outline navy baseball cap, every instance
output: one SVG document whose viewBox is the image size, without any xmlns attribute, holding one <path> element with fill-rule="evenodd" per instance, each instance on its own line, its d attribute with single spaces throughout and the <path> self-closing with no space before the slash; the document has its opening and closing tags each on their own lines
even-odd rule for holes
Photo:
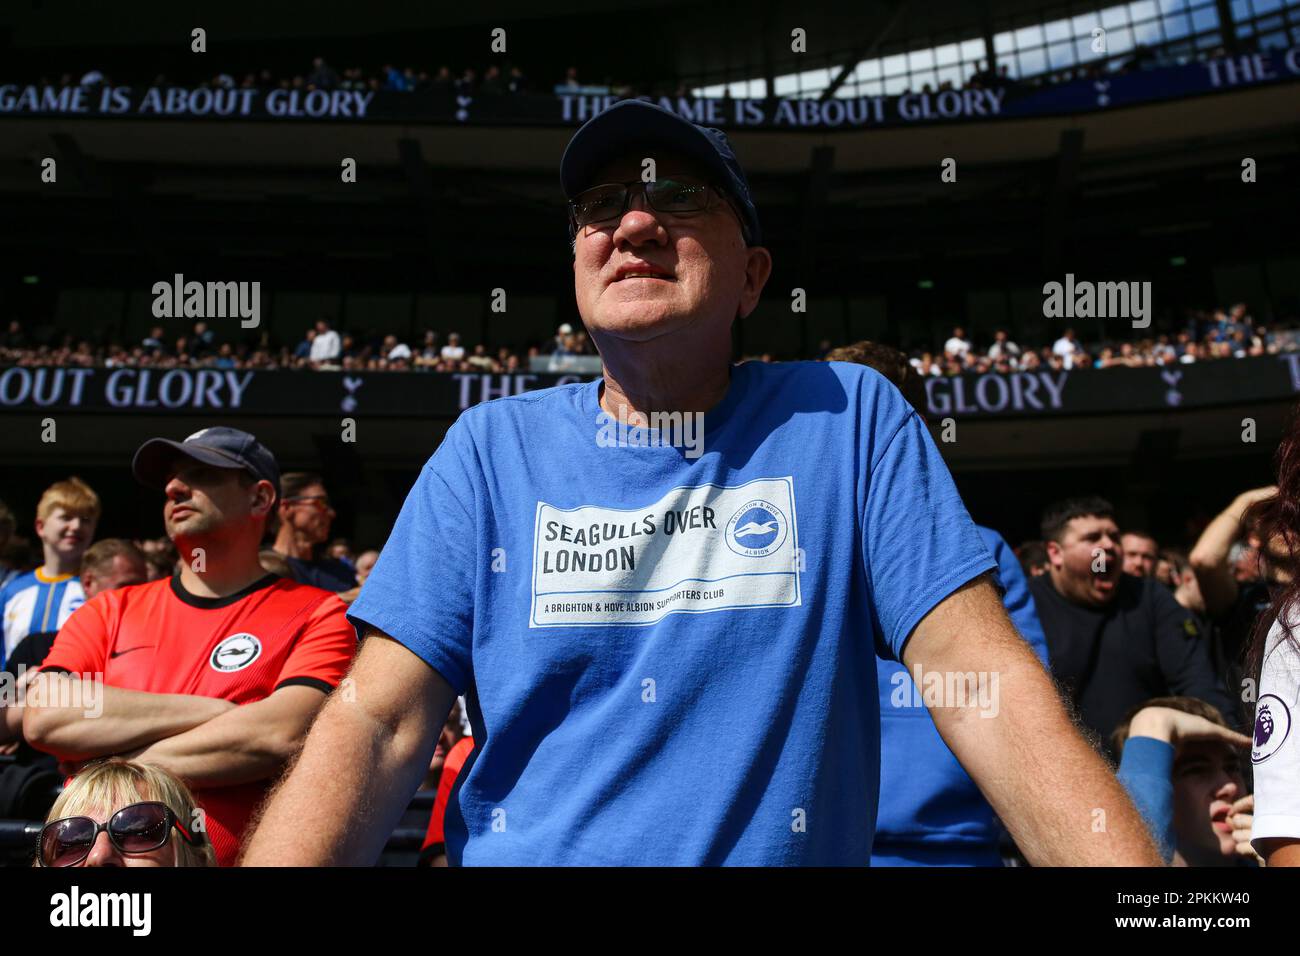
<svg viewBox="0 0 1300 956">
<path fill-rule="evenodd" d="M 243 470 L 257 479 L 264 479 L 272 483 L 278 500 L 280 493 L 280 470 L 274 455 L 251 434 L 234 428 L 218 426 L 202 429 L 180 442 L 161 438 L 149 439 L 137 450 L 132 463 L 133 474 L 143 485 L 162 489 L 169 479 L 171 468 L 178 457 L 186 457 L 214 467 Z"/>
<path fill-rule="evenodd" d="M 696 125 L 657 105 L 641 100 L 629 99 L 618 102 L 586 122 L 572 137 L 561 159 L 561 184 L 567 198 L 572 199 L 583 190 L 595 184 L 591 181 L 602 165 L 639 149 L 670 149 L 691 159 L 710 172 L 717 185 L 729 194 L 741 214 L 751 245 L 761 244 L 761 232 L 757 213 L 745 174 L 725 134 L 719 129 Z"/>
</svg>

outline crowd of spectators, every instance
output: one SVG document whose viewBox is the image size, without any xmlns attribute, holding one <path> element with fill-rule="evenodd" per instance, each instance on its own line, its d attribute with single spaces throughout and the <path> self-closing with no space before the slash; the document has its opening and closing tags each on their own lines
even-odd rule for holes
<svg viewBox="0 0 1300 956">
<path fill-rule="evenodd" d="M 356 65 L 337 68 L 318 55 L 306 69 L 286 75 L 269 67 L 241 74 L 225 71 L 203 78 L 154 75 L 152 86 L 183 85 L 214 89 L 297 90 L 349 90 L 379 92 L 428 92 L 463 95 L 500 95 L 534 91 L 521 66 L 509 63 L 455 68 L 445 64 L 430 68 L 389 63 L 368 67 Z M 1037 87 L 1084 79 L 1093 79 L 1172 65 L 1182 60 L 1159 48 L 1139 44 L 1130 51 L 1071 67 L 1018 78 L 1012 75 L 1006 62 L 990 67 L 977 61 L 964 85 L 945 80 L 935 87 L 926 82 L 918 92 L 931 93 L 954 89 Z M 577 66 L 570 66 L 552 83 L 540 83 L 535 90 L 568 93 L 612 94 L 618 96 L 662 95 L 691 96 L 692 85 L 678 80 L 664 80 L 649 84 L 624 81 L 607 77 L 596 82 L 582 77 Z M 93 67 L 80 75 L 65 72 L 56 78 L 41 76 L 38 82 L 43 85 L 94 87 L 113 84 L 113 76 Z M 1226 55 L 1222 46 L 1196 51 L 1199 61 Z M 1243 51 L 1257 48 L 1254 37 L 1238 40 Z M 142 82 L 144 77 L 132 77 L 130 82 Z M 915 92 L 909 87 L 901 92 L 908 94 Z M 722 98 L 731 98 L 727 89 Z"/>
<path fill-rule="evenodd" d="M 481 68 L 469 66 L 455 69 L 445 63 L 432 70 L 386 63 L 374 68 L 351 66 L 337 69 L 320 56 L 312 60 L 310 68 L 290 75 L 283 75 L 268 68 L 237 75 L 231 72 L 222 72 L 203 78 L 170 77 L 160 73 L 152 78 L 151 85 L 158 87 L 181 85 L 213 89 L 328 91 L 332 90 L 386 92 L 426 92 L 463 95 L 509 95 L 533 90 L 528 78 L 518 65 L 493 63 Z M 561 77 L 543 87 L 558 93 L 597 93 L 624 96 L 669 94 L 683 96 L 691 95 L 687 84 L 675 81 L 662 81 L 647 86 L 606 79 L 597 82 L 583 79 L 577 67 L 569 66 Z M 41 76 L 38 81 L 41 85 L 94 88 L 114 84 L 114 78 L 103 70 L 91 69 L 82 74 L 64 73 L 57 77 Z M 132 77 L 131 81 L 143 81 L 144 77 Z"/>
<path fill-rule="evenodd" d="M 169 334 L 165 326 L 156 326 L 136 345 L 112 341 L 98 345 L 46 327 L 29 334 L 18 320 L 12 320 L 0 336 L 0 365 L 76 367 L 208 367 L 224 369 L 317 369 L 331 371 L 397 371 L 511 373 L 529 371 L 531 360 L 538 356 L 595 356 L 595 349 L 585 330 L 564 322 L 551 339 L 517 348 L 503 346 L 492 349 L 482 343 L 466 348 L 458 331 L 448 333 L 444 341 L 438 330 L 425 330 L 417 342 L 408 342 L 396 335 L 337 331 L 328 319 L 321 319 L 294 344 L 277 342 L 266 332 L 253 341 L 222 341 L 208 322 L 198 321 L 186 332 Z"/>
<path fill-rule="evenodd" d="M 227 71 L 191 83 L 196 87 L 216 89 L 297 90 L 343 90 L 409 92 L 427 91 L 466 94 L 500 94 L 521 92 L 527 88 L 524 72 L 517 66 L 490 65 L 481 72 L 471 66 L 454 73 L 448 65 L 441 65 L 433 71 L 386 64 L 374 69 L 352 66 L 338 70 L 322 57 L 316 56 L 307 70 L 287 76 L 280 75 L 268 68 L 244 73 L 240 78 Z M 113 76 L 92 68 L 79 78 L 71 73 L 61 74 L 57 80 L 42 76 L 39 82 L 45 85 L 93 87 L 113 84 Z M 162 87 L 180 84 L 191 85 L 190 81 L 157 73 L 152 80 L 152 85 Z"/>
<path fill-rule="evenodd" d="M 300 743 L 310 718 L 345 672 L 357 642 L 343 615 L 380 557 L 377 550 L 354 548 L 348 539 L 332 536 L 336 511 L 324 478 L 312 472 L 280 472 L 273 455 L 251 435 L 229 428 L 212 426 L 180 443 L 156 438 L 142 445 L 131 466 L 136 479 L 156 488 L 167 536 L 153 537 L 117 520 L 129 538 L 96 537 L 105 508 L 97 492 L 76 476 L 53 483 L 33 504 L 30 526 L 0 500 L 0 684 L 27 687 L 26 707 L 0 700 L 0 819 L 47 818 L 34 850 L 41 866 L 232 865 L 250 815 L 289 755 L 272 737 L 286 733 Z M 163 654 L 173 638 L 201 663 L 209 658 L 208 636 L 192 632 L 207 626 L 216 640 L 256 616 L 258 636 L 241 632 L 221 643 L 254 641 L 256 661 L 263 641 L 285 644 L 266 651 L 277 662 L 293 651 L 233 713 L 248 716 L 235 735 L 246 738 L 265 722 L 267 737 L 232 747 L 212 729 L 204 738 L 184 737 L 191 724 L 159 720 L 141 737 L 90 738 L 101 714 L 44 707 L 46 691 L 65 678 L 58 654 L 78 653 L 87 638 L 113 644 L 117 632 L 83 605 L 107 608 L 129 587 L 134 601 L 122 613 L 141 615 L 125 628 L 137 638 L 153 625 L 161 634 L 149 654 Z M 179 706 L 206 706 L 205 728 L 233 710 L 231 700 L 181 683 L 200 667 L 133 656 L 146 681 L 164 673 L 174 686 L 149 690 L 185 697 Z M 452 715 L 420 789 L 444 795 L 469 749 L 458 711 Z M 418 839 L 405 856 L 435 866 L 443 854 L 440 804 L 426 801 L 407 812 Z M 84 801 L 86 781 L 103 773 L 118 777 L 124 792 Z M 33 846 L 0 842 L 0 865 L 31 865 Z M 216 601 L 194 590 L 208 580 L 225 580 L 230 593 Z M 120 669 L 102 678 L 132 706 Z M 195 778 L 195 765 L 177 766 L 181 751 L 207 762 Z M 327 677 L 299 675 L 315 661 L 330 668 Z M 187 828 L 201 802 L 207 825 Z M 224 673 L 246 665 L 218 665 L 213 651 L 211 672 Z M 173 842 L 167 832 L 177 819 L 182 824 Z M 67 733 L 83 735 L 69 752 Z M 109 841 L 96 834 L 111 819 Z M 276 676 L 280 667 L 296 675 L 285 681 Z M 235 560 L 244 568 L 230 583 Z M 90 629 L 79 637 L 68 636 L 77 627 Z M 212 458 L 234 464 L 212 467 Z"/>
<path fill-rule="evenodd" d="M 208 367 L 238 369 L 318 369 L 334 371 L 407 371 L 513 373 L 529 371 L 538 356 L 596 356 L 595 346 L 583 328 L 564 322 L 551 338 L 522 345 L 465 345 L 458 331 L 445 335 L 429 328 L 414 342 L 397 335 L 335 329 L 329 318 L 322 318 L 295 343 L 278 342 L 266 331 L 253 340 L 222 339 L 210 323 L 200 320 L 181 333 L 160 324 L 136 344 L 111 341 L 99 344 L 47 326 L 27 330 L 19 320 L 11 320 L 0 336 L 0 365 L 99 367 Z M 1067 328 L 1052 344 L 1020 345 L 1002 328 L 986 341 L 977 341 L 958 325 L 939 349 L 912 349 L 909 361 L 924 376 L 950 376 L 971 373 L 1162 366 L 1275 354 L 1300 349 L 1300 336 L 1281 326 L 1259 326 L 1240 303 L 1229 308 L 1190 313 L 1183 330 L 1129 341 L 1082 343 L 1073 328 Z M 745 360 L 774 361 L 771 352 L 745 354 Z M 834 344 L 822 340 L 813 358 L 824 358 Z"/>
<path fill-rule="evenodd" d="M 1042 511 L 1039 536 L 1014 548 L 1044 638 L 1047 665 L 1087 736 L 1114 764 L 1167 859 L 1195 866 L 1256 865 L 1250 837 L 1254 798 L 1241 751 L 1251 722 L 1247 652 L 1284 579 L 1266 549 L 1256 507 L 1280 493 L 1271 486 L 1244 491 L 1208 523 L 1189 523 L 1166 541 L 1120 519 L 1119 511 L 1099 496 L 1082 496 L 1052 503 Z M 49 487 L 35 505 L 34 539 L 0 502 L 0 665 L 16 675 L 18 662 L 29 669 L 59 653 L 59 635 L 84 601 L 104 592 L 158 581 L 153 593 L 165 599 L 161 579 L 180 580 L 187 572 L 183 557 L 198 535 L 220 532 L 164 507 L 164 521 L 171 537 L 95 540 L 102 511 L 99 496 L 86 483 L 73 477 Z M 150 464 L 150 441 L 135 454 L 132 468 L 138 481 L 164 486 L 165 500 L 192 510 L 222 490 L 257 486 L 257 474 L 271 474 L 276 484 L 267 504 L 236 518 L 246 523 L 246 576 L 279 578 L 315 586 L 351 603 L 380 555 L 333 536 L 337 512 L 324 478 L 308 471 L 280 474 L 271 454 L 246 433 L 215 426 L 190 435 L 185 444 L 162 442 L 169 450 L 195 448 Z M 0 756 L 15 758 L 0 765 L 0 798 L 6 797 L 5 780 L 29 783 L 32 772 L 57 783 L 53 757 L 61 753 L 47 717 L 20 719 L 0 707 Z M 872 364 L 893 380 L 907 401 L 921 402 L 921 372 L 896 350 L 861 342 L 830 354 L 831 360 Z M 422 789 L 441 792 L 455 778 L 456 758 L 467 751 L 459 718 L 452 717 Z M 190 467 L 183 456 L 249 446 L 239 459 L 253 476 L 232 481 L 221 468 Z M 305 341 L 307 354 L 342 349 L 343 338 L 322 321 Z M 432 860 L 441 846 L 436 803 L 433 817 L 413 811 L 418 826 L 430 822 L 424 845 Z M 90 844 L 67 835 L 50 859 L 84 859 Z M 458 336 L 449 336 L 436 362 L 466 361 Z M 223 865 L 233 861 L 240 831 L 233 830 L 216 854 Z M 562 327 L 552 348 L 573 348 L 580 333 Z M 25 812 L 26 803 L 9 806 L 8 815 Z M 47 609 L 43 617 L 28 612 L 33 603 Z M 203 498 L 190 487 L 209 482 Z M 95 616 L 80 614 L 83 627 Z"/>
<path fill-rule="evenodd" d="M 914 368 L 927 377 L 972 373 L 1032 371 L 1039 369 L 1083 371 L 1089 369 L 1182 365 L 1213 360 L 1261 356 L 1296 350 L 1300 344 L 1290 328 L 1259 326 L 1248 313 L 1246 304 L 1238 303 L 1227 309 L 1190 312 L 1183 330 L 1170 334 L 1160 334 L 1129 341 L 1105 341 L 1083 344 L 1073 328 L 1066 328 L 1051 345 L 1019 345 L 1005 329 L 998 329 L 986 342 L 975 342 L 961 326 L 954 327 L 951 336 L 936 350 L 913 350 L 909 357 Z"/>
<path fill-rule="evenodd" d="M 1249 840 L 1253 797 L 1240 752 L 1251 717 L 1237 689 L 1244 686 L 1243 658 L 1258 620 L 1268 609 L 1278 586 L 1251 518 L 1252 506 L 1278 493 L 1269 487 L 1243 492 L 1211 522 L 1184 528 L 1184 538 L 1162 542 L 1143 529 L 1120 524 L 1110 503 L 1094 496 L 1053 503 L 1042 514 L 1041 539 L 1022 542 L 1015 550 L 1044 630 L 1051 671 L 1096 746 L 1111 758 L 1127 786 L 1154 830 L 1166 858 L 1197 866 L 1249 865 L 1258 862 Z M 94 540 L 101 510 L 97 494 L 75 477 L 50 487 L 37 505 L 36 537 L 29 538 L 10 510 L 0 502 L 0 609 L 21 603 L 30 589 L 68 587 L 44 600 L 56 607 L 43 634 L 31 632 L 25 615 L 6 614 L 0 635 L 9 671 L 19 662 L 32 668 L 52 652 L 58 631 L 81 602 L 100 592 L 180 575 L 178 546 L 168 537 Z M 257 556 L 262 572 L 322 587 L 351 602 L 380 554 L 331 535 L 336 511 L 322 477 L 308 472 L 282 475 L 274 522 L 268 524 Z M 41 766 L 47 778 L 56 778 L 49 759 L 22 741 L 22 725 L 10 723 L 0 753 L 18 759 L 0 768 L 11 776 Z M 444 789 L 442 762 L 464 734 L 455 715 L 423 789 Z M 906 396 L 918 378 L 900 359 Z M 1136 737 L 1146 742 L 1131 751 L 1125 744 Z M 425 848 L 441 847 L 431 836 Z"/>
</svg>

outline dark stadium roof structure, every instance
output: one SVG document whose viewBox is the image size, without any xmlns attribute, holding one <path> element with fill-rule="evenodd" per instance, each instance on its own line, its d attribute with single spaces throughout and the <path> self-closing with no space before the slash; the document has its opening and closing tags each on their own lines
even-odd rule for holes
<svg viewBox="0 0 1300 956">
<path fill-rule="evenodd" d="M 580 62 L 591 76 L 616 75 L 632 81 L 704 75 L 725 67 L 735 80 L 805 69 L 810 59 L 839 53 L 839 66 L 849 69 L 868 55 L 885 55 L 915 47 L 918 40 L 959 40 L 1113 6 L 1103 2 L 1034 2 L 1023 0 L 829 0 L 812 5 L 800 0 L 727 0 L 693 3 L 646 0 L 536 2 L 511 0 L 489 4 L 369 2 L 360 7 L 345 0 L 318 0 L 309 6 L 252 3 L 247 0 L 189 5 L 143 0 L 124 7 L 87 0 L 52 3 L 16 0 L 0 7 L 0 49 L 11 43 L 15 64 L 60 61 L 64 53 L 85 50 L 103 54 L 105 46 L 117 44 L 124 63 L 148 49 L 154 56 L 174 47 L 173 62 L 185 63 L 189 27 L 201 26 L 228 48 L 256 60 L 300 58 L 343 49 L 372 50 L 381 58 L 468 62 L 474 49 L 487 50 L 491 28 L 506 27 L 510 43 L 506 52 L 520 63 L 561 73 L 570 62 Z M 807 31 L 808 54 L 791 53 L 790 33 L 796 26 Z"/>
</svg>

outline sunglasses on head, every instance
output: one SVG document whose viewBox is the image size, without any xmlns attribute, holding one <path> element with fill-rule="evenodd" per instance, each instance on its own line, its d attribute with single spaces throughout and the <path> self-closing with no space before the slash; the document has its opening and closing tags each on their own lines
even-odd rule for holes
<svg viewBox="0 0 1300 956">
<path fill-rule="evenodd" d="M 704 180 L 686 175 L 675 175 L 648 182 L 637 180 L 631 182 L 600 184 L 583 191 L 569 202 L 571 232 L 575 233 L 586 226 L 602 224 L 620 219 L 626 212 L 633 192 L 639 188 L 644 191 L 647 205 L 656 212 L 676 217 L 687 217 L 708 211 L 715 203 L 715 196 L 731 207 L 731 201 L 721 190 Z M 743 219 L 732 206 L 742 224 L 742 230 L 748 238 Z"/>
<path fill-rule="evenodd" d="M 68 817 L 49 822 L 40 833 L 38 861 L 42 867 L 68 867 L 77 865 L 88 857 L 101 831 L 106 831 L 112 844 L 121 852 L 127 854 L 143 854 L 158 849 L 166 843 L 173 827 L 190 846 L 201 846 L 205 842 L 201 834 L 186 830 L 169 806 L 158 802 L 141 802 L 118 809 L 104 824 L 86 816 Z"/>
</svg>

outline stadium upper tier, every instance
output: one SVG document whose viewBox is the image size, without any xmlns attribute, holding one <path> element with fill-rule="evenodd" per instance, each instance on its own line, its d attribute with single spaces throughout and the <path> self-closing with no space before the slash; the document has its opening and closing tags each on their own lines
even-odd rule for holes
<svg viewBox="0 0 1300 956">
<path fill-rule="evenodd" d="M 234 0 L 204 11 L 201 24 L 188 12 L 152 0 L 143 0 L 129 19 L 97 4 L 11 5 L 0 12 L 0 37 L 8 29 L 12 77 L 32 80 L 97 69 L 138 86 L 161 74 L 191 86 L 224 71 L 236 77 L 267 70 L 276 77 L 309 76 L 313 57 L 322 56 L 342 71 L 358 66 L 368 77 L 393 64 L 435 77 L 444 64 L 457 79 L 470 67 L 481 77 L 491 61 L 507 76 L 516 65 L 533 89 L 549 91 L 576 65 L 582 86 L 658 94 L 680 89 L 739 97 L 798 96 L 822 98 L 881 95 L 965 85 L 974 74 L 1025 82 L 1111 73 L 1162 64 L 1191 62 L 1207 55 L 1283 48 L 1300 41 L 1300 0 L 1133 0 L 1056 5 L 1036 0 L 893 2 L 889 0 L 829 0 L 812 6 L 795 0 L 769 0 L 762 4 L 639 0 L 620 22 L 618 42 L 611 42 L 610 11 L 581 1 L 548 4 L 544 18 L 522 0 L 505 0 L 484 11 L 471 5 L 412 5 L 378 0 L 367 5 L 363 19 L 343 0 L 319 0 L 309 13 Z M 197 59 L 189 47 L 193 28 L 203 27 L 210 56 Z"/>
</svg>

